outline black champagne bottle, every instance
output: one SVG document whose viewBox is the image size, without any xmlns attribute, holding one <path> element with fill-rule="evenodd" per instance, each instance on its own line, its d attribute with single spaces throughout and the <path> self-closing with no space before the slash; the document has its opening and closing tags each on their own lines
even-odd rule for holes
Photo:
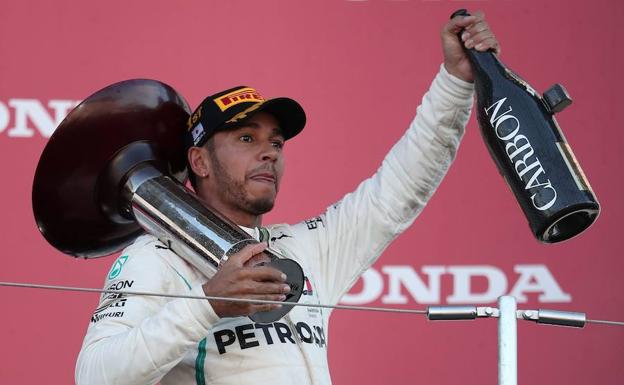
<svg viewBox="0 0 624 385">
<path fill-rule="evenodd" d="M 491 51 L 481 52 L 471 49 L 465 49 L 473 68 L 477 103 L 477 118 L 484 141 L 496 165 L 514 194 L 528 221 L 534 236 L 539 240 L 546 243 L 560 242 L 576 236 L 589 227 L 596 219 L 601 209 L 590 185 L 554 117 L 554 113 L 558 112 L 570 104 L 571 100 L 563 87 L 557 84 L 540 96 L 529 84 L 508 68 Z M 463 9 L 455 12 L 451 17 L 469 14 Z"/>
</svg>

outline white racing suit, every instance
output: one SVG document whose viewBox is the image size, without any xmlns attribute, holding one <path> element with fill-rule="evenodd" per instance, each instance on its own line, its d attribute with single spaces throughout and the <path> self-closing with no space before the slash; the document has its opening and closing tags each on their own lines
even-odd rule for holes
<svg viewBox="0 0 624 385">
<path fill-rule="evenodd" d="M 76 384 L 143 385 L 160 383 L 164 385 L 219 384 L 299 384 L 331 384 L 327 358 L 329 309 L 294 307 L 287 316 L 271 324 L 256 324 L 247 317 L 219 318 L 206 300 L 182 299 L 114 294 L 102 294 L 99 305 L 92 317 L 76 366 Z M 302 303 L 336 304 L 367 268 L 371 266 L 391 241 L 411 224 L 436 189 L 455 156 L 472 104 L 472 85 L 449 75 L 442 66 L 407 132 L 393 147 L 376 173 L 318 217 L 293 225 L 277 225 L 252 230 L 257 239 L 268 242 L 271 248 L 302 265 L 306 279 Z M 151 235 L 143 235 L 123 251 L 108 274 L 105 289 L 203 295 L 202 286 L 207 278 Z"/>
</svg>

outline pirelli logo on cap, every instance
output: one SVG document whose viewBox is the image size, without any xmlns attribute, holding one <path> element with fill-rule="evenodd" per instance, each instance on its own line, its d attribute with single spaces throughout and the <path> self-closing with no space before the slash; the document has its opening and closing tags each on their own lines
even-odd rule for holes
<svg viewBox="0 0 624 385">
<path fill-rule="evenodd" d="M 263 102 L 265 99 L 261 96 L 258 93 L 255 89 L 249 88 L 242 88 L 225 95 L 219 97 L 214 100 L 221 110 L 224 111 L 231 107 L 244 102 Z"/>
</svg>

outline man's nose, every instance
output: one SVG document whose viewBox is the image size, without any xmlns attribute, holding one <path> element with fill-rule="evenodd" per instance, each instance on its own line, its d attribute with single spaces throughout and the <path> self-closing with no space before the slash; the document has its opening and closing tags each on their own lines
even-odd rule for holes
<svg viewBox="0 0 624 385">
<path fill-rule="evenodd" d="M 274 143 L 269 143 L 262 146 L 261 155 L 261 160 L 266 161 L 276 161 L 279 155 L 279 149 L 272 144 Z"/>
</svg>

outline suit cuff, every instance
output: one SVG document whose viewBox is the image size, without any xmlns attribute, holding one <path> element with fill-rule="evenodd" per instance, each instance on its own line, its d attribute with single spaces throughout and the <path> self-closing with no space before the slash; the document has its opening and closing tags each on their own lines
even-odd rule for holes
<svg viewBox="0 0 624 385">
<path fill-rule="evenodd" d="M 434 81 L 433 85 L 437 90 L 456 104 L 460 106 L 472 106 L 472 97 L 474 90 L 474 84 L 463 80 L 449 73 L 444 66 L 444 64 L 440 64 L 440 70 Z"/>
</svg>

